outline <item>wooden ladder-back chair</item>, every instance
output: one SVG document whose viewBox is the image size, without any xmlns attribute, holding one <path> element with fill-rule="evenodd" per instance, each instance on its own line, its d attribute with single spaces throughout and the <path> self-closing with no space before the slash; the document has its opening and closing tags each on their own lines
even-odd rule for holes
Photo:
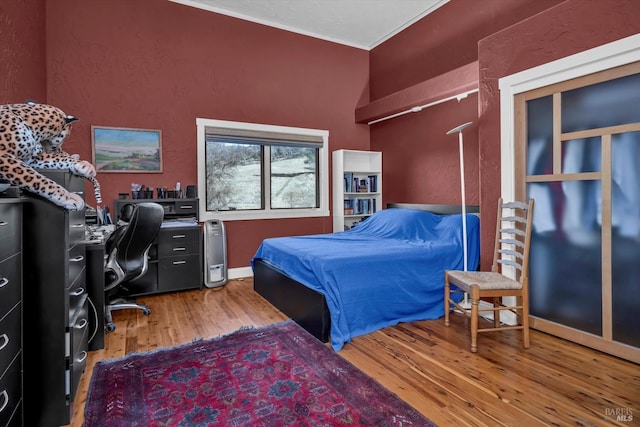
<svg viewBox="0 0 640 427">
<path fill-rule="evenodd" d="M 471 318 L 471 352 L 477 352 L 477 333 L 514 329 L 523 329 L 523 348 L 529 348 L 529 309 L 528 286 L 528 265 L 534 200 L 530 199 L 528 203 L 518 202 L 503 203 L 503 199 L 499 199 L 493 262 L 491 272 L 479 271 L 465 271 L 449 270 L 445 271 L 445 325 L 450 326 L 450 312 L 454 307 Z M 493 327 L 479 328 L 479 312 L 493 311 Z M 514 325 L 501 325 L 500 314 L 503 309 L 515 313 L 518 323 Z M 471 307 L 464 307 L 452 299 L 452 294 L 467 292 L 471 298 Z M 492 307 L 480 308 L 479 303 L 482 298 L 490 298 L 494 302 Z M 506 305 L 502 297 L 515 297 L 515 305 Z M 516 277 L 504 273 L 506 268 L 511 268 Z M 459 289 L 451 289 L 451 285 L 455 285 Z"/>
</svg>

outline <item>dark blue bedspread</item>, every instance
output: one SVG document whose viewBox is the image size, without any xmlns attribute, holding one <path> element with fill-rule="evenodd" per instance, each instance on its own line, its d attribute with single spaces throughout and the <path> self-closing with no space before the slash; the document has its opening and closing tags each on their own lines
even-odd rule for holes
<svg viewBox="0 0 640 427">
<path fill-rule="evenodd" d="M 262 259 L 287 276 L 325 295 L 331 318 L 331 345 L 338 352 L 351 338 L 402 322 L 441 318 L 444 314 L 444 270 L 449 269 L 463 269 L 462 231 L 462 215 L 439 215 L 408 209 L 386 209 L 378 212 L 351 230 L 339 233 L 264 239 L 254 257 Z M 476 215 L 467 214 L 468 270 L 476 270 L 479 258 L 479 220 Z"/>
</svg>

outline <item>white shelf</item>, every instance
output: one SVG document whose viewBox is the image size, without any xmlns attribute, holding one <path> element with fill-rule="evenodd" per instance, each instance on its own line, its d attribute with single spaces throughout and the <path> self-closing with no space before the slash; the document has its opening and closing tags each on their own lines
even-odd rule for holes
<svg viewBox="0 0 640 427">
<path fill-rule="evenodd" d="M 333 231 L 338 232 L 350 228 L 359 221 L 382 209 L 382 153 L 356 150 L 337 150 L 332 153 L 333 167 Z M 356 177 L 358 183 L 362 182 L 366 185 L 375 185 L 375 191 L 348 191 L 348 184 L 347 182 Z M 349 203 L 353 209 L 361 209 L 362 213 L 345 214 L 345 207 Z"/>
</svg>

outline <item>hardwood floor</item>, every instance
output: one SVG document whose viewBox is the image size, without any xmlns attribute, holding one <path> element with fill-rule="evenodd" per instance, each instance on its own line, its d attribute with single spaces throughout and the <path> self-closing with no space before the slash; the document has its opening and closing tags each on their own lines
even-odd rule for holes
<svg viewBox="0 0 640 427">
<path fill-rule="evenodd" d="M 640 425 L 640 366 L 534 330 L 531 336 L 531 349 L 522 349 L 520 331 L 509 331 L 493 334 L 482 334 L 478 340 L 478 353 L 472 354 L 469 350 L 468 320 L 453 313 L 450 327 L 445 327 L 442 319 L 402 324 L 356 338 L 338 353 L 409 403 L 440 426 L 500 426 L 572 425 L 585 426 L 617 425 L 621 426 Z M 141 298 L 153 311 L 148 317 L 138 311 L 128 310 L 113 313 L 117 329 L 106 335 L 106 349 L 90 352 L 74 405 L 73 427 L 80 427 L 84 420 L 83 412 L 93 367 L 97 361 L 184 343 L 200 338 L 210 338 L 232 332 L 244 326 L 260 326 L 282 321 L 287 318 L 252 290 L 252 279 L 232 280 L 223 288 L 189 291 Z M 624 415 L 628 421 L 616 421 L 616 415 Z"/>
</svg>

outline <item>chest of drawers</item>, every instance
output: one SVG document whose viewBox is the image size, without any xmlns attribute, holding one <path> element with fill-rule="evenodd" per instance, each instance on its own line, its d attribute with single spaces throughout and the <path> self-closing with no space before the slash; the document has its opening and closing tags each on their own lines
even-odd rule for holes
<svg viewBox="0 0 640 427">
<path fill-rule="evenodd" d="M 78 384 L 85 367 L 88 348 L 89 326 L 89 309 L 86 280 L 84 232 L 85 226 L 84 211 L 68 211 L 36 196 L 29 196 L 24 208 L 24 287 L 29 291 L 24 293 L 24 316 L 30 319 L 24 326 L 24 336 L 29 338 L 24 341 L 24 393 L 25 425 L 54 426 L 69 424 L 72 416 L 73 402 Z M 44 174 L 74 193 L 83 194 L 85 185 L 84 179 L 64 171 L 48 171 Z"/>
<path fill-rule="evenodd" d="M 22 426 L 22 421 L 22 311 L 22 205 L 20 199 L 0 199 L 0 426 Z"/>
</svg>

